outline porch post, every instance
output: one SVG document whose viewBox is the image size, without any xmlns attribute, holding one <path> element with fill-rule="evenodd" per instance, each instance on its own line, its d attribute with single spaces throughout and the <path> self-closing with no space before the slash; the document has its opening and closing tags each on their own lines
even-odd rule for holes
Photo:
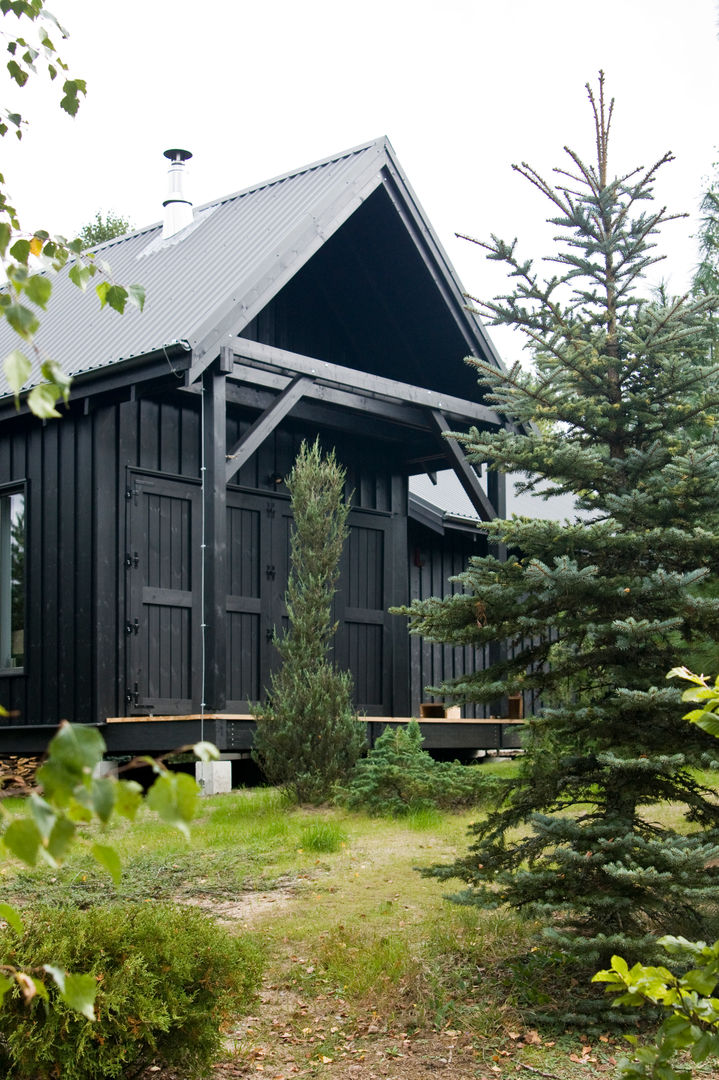
<svg viewBox="0 0 719 1080">
<path fill-rule="evenodd" d="M 202 382 L 203 386 L 202 403 L 204 438 L 204 544 L 205 686 L 204 703 L 206 711 L 222 711 L 226 705 L 226 607 L 227 585 L 226 486 L 226 376 L 232 365 L 231 349 L 223 349 L 220 358 L 205 371 Z"/>
</svg>

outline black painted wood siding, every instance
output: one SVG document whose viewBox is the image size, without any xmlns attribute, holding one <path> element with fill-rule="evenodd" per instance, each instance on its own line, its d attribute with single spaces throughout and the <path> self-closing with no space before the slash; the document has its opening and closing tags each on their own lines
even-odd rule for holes
<svg viewBox="0 0 719 1080">
<path fill-rule="evenodd" d="M 459 532 L 449 532 L 443 536 L 413 524 L 410 529 L 409 544 L 409 566 L 410 594 L 412 599 L 426 599 L 430 597 L 444 597 L 461 591 L 461 585 L 448 579 L 465 569 L 470 556 L 485 554 L 486 542 L 482 537 Z M 418 716 L 421 702 L 443 702 L 445 698 L 428 693 L 426 688 L 474 671 L 483 670 L 489 662 L 489 647 L 477 648 L 473 646 L 455 647 L 430 642 L 420 636 L 412 635 L 410 640 L 411 690 L 412 715 Z M 462 715 L 471 718 L 484 718 L 491 714 L 488 706 L 462 705 Z"/>
<path fill-rule="evenodd" d="M 200 425 L 198 397 L 165 390 L 155 398 L 74 405 L 60 422 L 45 424 L 24 416 L 6 423 L 0 436 L 0 484 L 26 491 L 27 563 L 27 658 L 24 672 L 0 676 L 0 700 L 14 715 L 3 723 L 54 724 L 63 718 L 83 723 L 144 711 L 193 712 L 197 704 L 197 567 L 186 580 L 177 578 L 178 559 L 167 554 L 172 535 L 191 547 L 199 523 Z M 386 608 L 407 598 L 406 480 L 391 465 L 391 457 L 335 432 L 325 435 L 324 449 L 336 446 L 338 459 L 347 467 L 347 491 L 352 493 L 352 537 L 346 551 L 335 609 L 341 625 L 335 643 L 336 659 L 355 673 L 358 703 L 374 715 L 409 714 L 409 648 L 403 620 L 390 617 Z M 315 438 L 315 430 L 288 422 L 271 436 L 228 489 L 228 545 L 231 553 L 228 587 L 228 707 L 262 695 L 272 662 L 267 636 L 271 626 L 281 625 L 288 568 L 289 504 L 285 484 L 275 482 L 290 470 L 302 438 Z M 276 504 L 278 528 L 268 550 L 257 523 L 269 500 Z M 228 420 L 228 445 L 233 443 L 254 417 L 239 411 Z M 275 567 L 270 608 L 260 587 L 268 566 Z M 135 554 L 145 576 L 135 576 Z"/>
</svg>

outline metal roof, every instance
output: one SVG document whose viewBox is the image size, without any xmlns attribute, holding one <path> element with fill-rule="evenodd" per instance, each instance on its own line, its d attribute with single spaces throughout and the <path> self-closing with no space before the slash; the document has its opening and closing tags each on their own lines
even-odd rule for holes
<svg viewBox="0 0 719 1080">
<path fill-rule="evenodd" d="M 463 289 L 407 182 L 387 138 L 381 138 L 194 209 L 193 224 L 164 241 L 161 222 L 98 246 L 96 254 L 110 265 L 113 279 L 124 285 L 142 283 L 147 296 L 144 312 L 128 307 L 122 316 L 111 310 L 101 310 L 92 285 L 84 294 L 69 282 L 65 271 L 54 278 L 52 296 L 36 338 L 37 346 L 72 375 L 100 370 L 122 361 L 152 353 L 180 342 L 193 351 L 193 364 L 214 356 L 264 307 L 374 190 L 383 183 L 419 228 L 438 283 L 460 314 L 471 349 L 502 364 L 479 320 L 464 311 Z M 17 338 L 4 320 L 0 325 L 0 357 L 18 345 Z M 41 381 L 37 360 L 28 385 Z M 7 395 L 7 386 L 0 379 L 0 395 Z"/>
</svg>

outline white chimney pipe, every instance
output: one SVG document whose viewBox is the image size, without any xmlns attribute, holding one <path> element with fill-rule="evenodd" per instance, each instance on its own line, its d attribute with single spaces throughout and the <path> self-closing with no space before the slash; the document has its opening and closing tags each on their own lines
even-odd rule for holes
<svg viewBox="0 0 719 1080">
<path fill-rule="evenodd" d="M 164 152 L 164 156 L 170 160 L 170 166 L 168 172 L 168 195 L 163 204 L 165 214 L 162 238 L 166 239 L 172 236 L 193 222 L 192 204 L 185 195 L 183 189 L 183 183 L 185 167 L 184 163 L 193 156 L 189 151 L 181 149 L 169 149 Z"/>
</svg>

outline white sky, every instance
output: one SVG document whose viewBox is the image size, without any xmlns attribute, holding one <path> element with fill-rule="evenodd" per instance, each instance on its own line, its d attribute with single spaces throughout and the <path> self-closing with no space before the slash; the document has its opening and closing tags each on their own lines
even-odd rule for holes
<svg viewBox="0 0 719 1080">
<path fill-rule="evenodd" d="M 453 238 L 454 230 L 485 237 L 492 231 L 510 239 L 518 234 L 527 256 L 547 250 L 542 198 L 510 171 L 512 161 L 527 160 L 546 173 L 561 162 L 565 142 L 589 157 L 592 151 L 590 116 L 583 86 L 603 67 L 616 102 L 613 163 L 617 172 L 654 161 L 670 148 L 678 159 L 664 171 L 658 195 L 674 209 L 695 213 L 703 181 L 716 157 L 719 86 L 718 14 L 714 0 L 503 0 L 367 0 L 361 5 L 325 0 L 212 0 L 125 0 L 114 4 L 91 0 L 47 0 L 72 33 L 61 51 L 74 73 L 88 80 L 88 97 L 74 121 L 59 113 L 49 85 L 13 92 L 2 86 L 5 102 L 28 114 L 32 125 L 21 145 L 7 136 L 2 147 L 2 170 L 25 227 L 73 233 L 100 208 L 117 210 L 139 226 L 159 220 L 166 186 L 164 148 L 181 145 L 194 153 L 188 177 L 191 197 L 199 204 L 386 133 L 468 291 L 489 296 L 503 287 L 503 276 L 474 246 Z M 676 292 L 685 286 L 695 258 L 694 222 L 680 221 L 667 229 L 665 275 Z M 514 341 L 492 332 L 507 362 L 517 357 Z"/>
</svg>

